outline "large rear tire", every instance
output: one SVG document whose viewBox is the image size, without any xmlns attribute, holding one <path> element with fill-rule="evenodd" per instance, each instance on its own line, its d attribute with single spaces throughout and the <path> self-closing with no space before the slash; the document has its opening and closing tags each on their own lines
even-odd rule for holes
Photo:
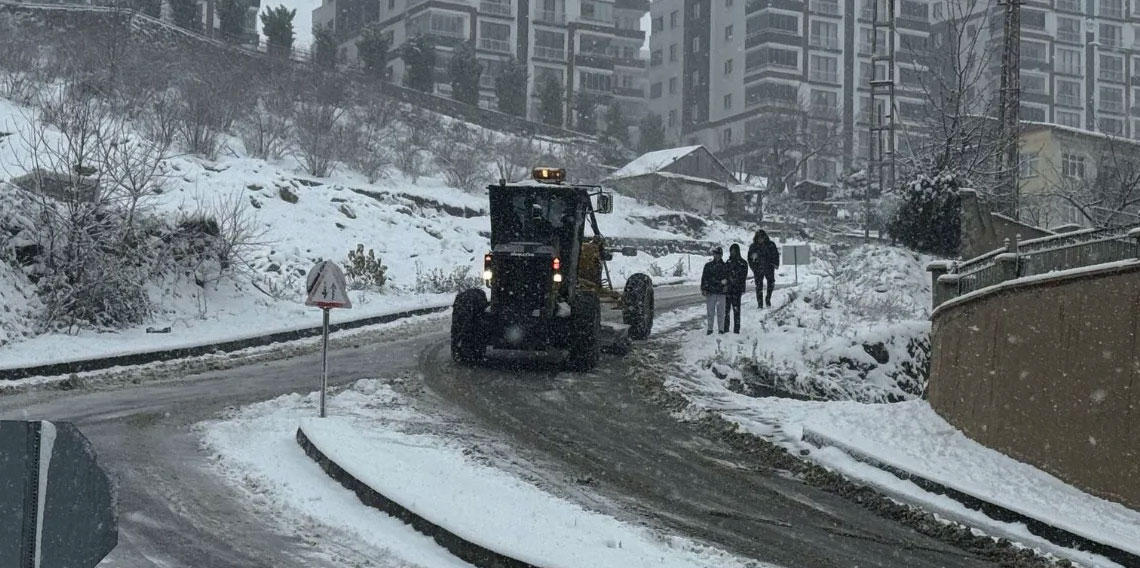
<svg viewBox="0 0 1140 568">
<path fill-rule="evenodd" d="M 486 352 L 486 345 L 482 328 L 480 323 L 488 304 L 486 296 L 481 289 L 468 289 L 458 294 L 454 302 L 451 325 L 451 353 L 454 360 L 460 365 L 469 366 L 477 364 L 483 360 Z"/>
<path fill-rule="evenodd" d="M 579 372 L 589 371 L 596 367 L 600 359 L 601 311 L 599 299 L 596 295 L 588 293 L 580 293 L 572 302 L 570 342 L 567 364 L 571 370 Z"/>
<path fill-rule="evenodd" d="M 652 329 L 655 311 L 655 303 L 654 292 L 651 279 L 648 275 L 641 273 L 633 274 L 627 281 L 623 293 L 623 323 L 629 326 L 629 337 L 634 340 L 644 340 L 648 338 Z"/>
</svg>

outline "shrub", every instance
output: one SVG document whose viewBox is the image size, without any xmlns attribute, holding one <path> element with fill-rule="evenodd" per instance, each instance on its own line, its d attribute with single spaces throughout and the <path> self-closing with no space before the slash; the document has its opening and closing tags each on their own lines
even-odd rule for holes
<svg viewBox="0 0 1140 568">
<path fill-rule="evenodd" d="M 949 174 L 931 176 L 920 174 L 906 186 L 902 196 L 902 201 L 888 226 L 889 233 L 903 245 L 917 251 L 943 256 L 956 256 L 961 242 L 960 227 L 960 201 L 958 179 Z"/>
<path fill-rule="evenodd" d="M 356 290 L 365 289 L 379 290 L 387 283 L 386 271 L 387 267 L 383 265 L 380 258 L 376 256 L 373 249 L 369 249 L 365 254 L 364 244 L 358 244 L 356 250 L 349 250 L 348 259 L 345 265 L 345 273 L 351 287 Z"/>
<path fill-rule="evenodd" d="M 456 267 L 449 272 L 438 268 L 424 272 L 417 263 L 417 275 L 415 291 L 419 293 L 433 293 L 438 294 L 453 293 L 480 286 L 482 281 L 472 273 L 468 267 Z"/>
</svg>

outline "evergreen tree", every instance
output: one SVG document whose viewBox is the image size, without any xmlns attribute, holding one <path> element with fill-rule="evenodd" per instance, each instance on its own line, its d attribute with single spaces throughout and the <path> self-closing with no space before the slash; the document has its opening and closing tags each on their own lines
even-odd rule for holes
<svg viewBox="0 0 1140 568">
<path fill-rule="evenodd" d="M 527 109 L 527 85 L 528 73 L 525 65 L 512 58 L 495 78 L 495 88 L 498 101 L 498 110 L 504 113 L 525 118 Z"/>
<path fill-rule="evenodd" d="M 295 38 L 293 24 L 296 11 L 288 9 L 283 4 L 275 8 L 270 8 L 261 14 L 263 33 L 266 37 L 266 41 L 269 53 L 278 56 L 287 57 L 291 55 Z"/>
<path fill-rule="evenodd" d="M 383 34 L 381 29 L 375 26 L 368 26 L 362 32 L 361 37 L 357 42 L 358 54 L 367 75 L 374 78 L 381 79 L 386 76 L 388 53 L 390 46 L 387 37 Z"/>
<path fill-rule="evenodd" d="M 575 124 L 578 131 L 588 134 L 593 134 L 596 132 L 597 120 L 596 114 L 598 103 L 597 97 L 585 91 L 579 91 L 576 95 L 574 103 L 574 108 L 576 117 Z"/>
<path fill-rule="evenodd" d="M 312 62 L 316 67 L 326 70 L 334 70 L 336 66 L 337 50 L 336 42 L 331 27 L 327 26 L 313 26 L 313 33 L 314 40 L 312 48 Z"/>
<path fill-rule="evenodd" d="M 609 105 L 605 118 L 606 124 L 605 135 L 622 145 L 629 146 L 629 124 L 623 111 L 620 104 L 615 101 Z"/>
<path fill-rule="evenodd" d="M 217 11 L 219 22 L 220 33 L 224 41 L 239 43 L 244 40 L 247 5 L 244 0 L 217 0 Z"/>
<path fill-rule="evenodd" d="M 200 32 L 202 28 L 201 13 L 196 0 L 170 0 L 172 13 L 173 22 L 176 26 L 189 31 Z"/>
<path fill-rule="evenodd" d="M 662 149 L 665 147 L 665 134 L 663 122 L 660 116 L 652 113 L 649 113 L 644 116 L 640 123 L 640 132 L 638 148 L 639 152 L 644 153 Z"/>
<path fill-rule="evenodd" d="M 404 82 L 407 87 L 426 93 L 433 93 L 435 84 L 435 69 L 437 57 L 435 47 L 429 36 L 419 35 L 404 43 L 400 50 L 400 56 L 403 60 L 406 68 Z"/>
<path fill-rule="evenodd" d="M 956 177 L 951 174 L 940 173 L 933 175 L 919 174 L 904 187 L 901 204 L 888 224 L 887 231 L 901 244 L 917 251 L 942 256 L 957 256 L 961 240 L 960 229 L 960 206 L 959 183 Z"/>
<path fill-rule="evenodd" d="M 483 70 L 477 58 L 474 46 L 469 42 L 462 42 L 454 49 L 448 68 L 452 90 L 452 95 L 454 99 L 470 105 L 477 106 L 479 101 L 479 86 L 480 76 Z"/>
<path fill-rule="evenodd" d="M 562 83 L 553 76 L 548 76 L 539 87 L 538 91 L 540 120 L 543 124 L 561 127 L 563 123 L 563 105 L 564 89 Z"/>
</svg>

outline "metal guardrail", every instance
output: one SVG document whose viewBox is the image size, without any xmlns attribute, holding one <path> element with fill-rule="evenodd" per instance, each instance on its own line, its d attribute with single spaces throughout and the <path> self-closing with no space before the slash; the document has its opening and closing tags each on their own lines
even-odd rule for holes
<svg viewBox="0 0 1140 568">
<path fill-rule="evenodd" d="M 959 296 L 1015 279 L 1133 259 L 1140 259 L 1140 223 L 1121 226 L 1086 230 L 1040 238 L 1022 242 L 1009 242 L 1006 248 L 998 249 L 962 263 L 956 263 L 947 267 L 931 266 L 933 281 L 934 306 Z"/>
</svg>

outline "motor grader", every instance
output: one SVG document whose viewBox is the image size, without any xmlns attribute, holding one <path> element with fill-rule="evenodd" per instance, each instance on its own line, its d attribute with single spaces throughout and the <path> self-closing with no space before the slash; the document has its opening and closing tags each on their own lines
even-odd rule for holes
<svg viewBox="0 0 1140 568">
<path fill-rule="evenodd" d="M 566 183 L 566 170 L 554 168 L 534 168 L 531 180 L 509 183 L 503 180 L 488 187 L 491 228 L 491 251 L 484 256 L 483 281 L 490 294 L 480 287 L 459 292 L 453 304 L 451 331 L 451 354 L 460 365 L 476 365 L 484 360 L 489 350 L 520 351 L 565 351 L 568 369 L 585 372 L 597 366 L 602 350 L 617 353 L 628 351 L 631 341 L 648 338 L 654 319 L 654 294 L 652 280 L 644 273 L 631 275 L 620 292 L 613 288 L 607 263 L 614 257 L 599 229 L 596 215 L 612 213 L 613 197 L 600 186 Z M 622 323 L 611 323 L 602 317 L 605 310 L 620 311 Z M 622 249 L 623 255 L 636 256 L 635 249 Z"/>
</svg>

